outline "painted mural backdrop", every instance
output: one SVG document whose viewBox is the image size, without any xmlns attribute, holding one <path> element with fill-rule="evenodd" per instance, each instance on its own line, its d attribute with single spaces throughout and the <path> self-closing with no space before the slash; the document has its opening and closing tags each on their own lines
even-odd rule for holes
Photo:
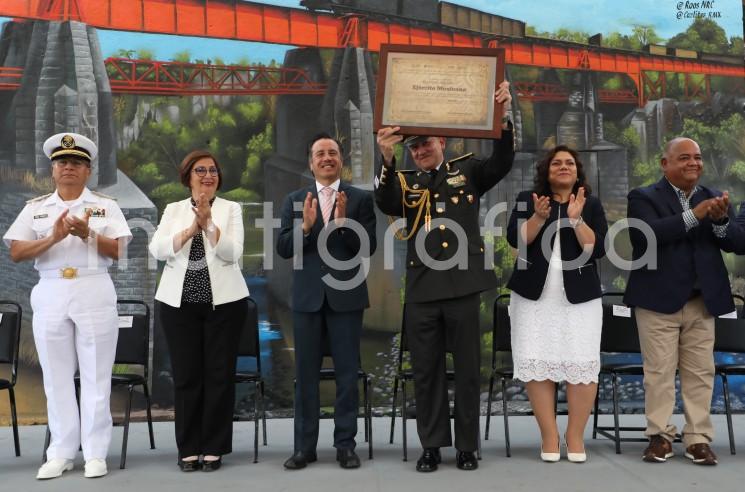
<svg viewBox="0 0 745 492">
<path fill-rule="evenodd" d="M 512 173 L 483 199 L 483 210 L 505 200 L 511 209 L 516 192 L 531 187 L 535 158 L 546 147 L 563 142 L 581 150 L 593 189 L 603 201 L 611 223 L 624 217 L 628 190 L 658 180 L 660 148 L 669 136 L 683 134 L 699 141 L 706 160 L 704 183 L 730 192 L 736 204 L 745 199 L 745 81 L 743 77 L 743 4 L 738 0 L 659 2 L 652 0 L 617 2 L 568 1 L 462 1 L 271 0 L 264 2 L 190 2 L 190 8 L 144 0 L 141 12 L 117 13 L 107 0 L 27 0 L 0 9 L 0 152 L 0 234 L 4 233 L 27 199 L 51 191 L 48 162 L 39 149 L 46 136 L 66 129 L 89 135 L 102 149 L 90 186 L 118 199 L 135 234 L 125 261 L 112 271 L 120 298 L 143 299 L 152 306 L 159 265 L 147 256 L 146 244 L 166 204 L 187 196 L 176 175 L 180 159 L 194 147 L 212 150 L 224 170 L 223 197 L 243 203 L 246 237 L 242 271 L 260 310 L 261 359 L 271 416 L 289 415 L 292 406 L 293 364 L 289 262 L 276 257 L 259 219 L 275 211 L 286 193 L 310 182 L 304 146 L 311 135 L 323 130 L 338 136 L 346 146 L 344 178 L 364 189 L 372 189 L 375 148 L 372 124 L 379 44 L 388 40 L 404 43 L 464 43 L 505 48 L 519 151 Z M 376 411 L 389 411 L 398 353 L 396 344 L 403 294 L 402 244 L 398 243 L 395 270 L 383 270 L 381 247 L 374 258 L 369 279 L 372 306 L 366 313 L 362 364 L 373 378 Z M 24 305 L 18 413 L 25 423 L 45 421 L 44 397 L 31 332 L 28 295 L 37 277 L 30 264 L 11 264 L 5 247 L 0 253 L 0 297 Z M 170 417 L 171 379 L 167 350 L 156 320 L 151 339 L 153 365 L 150 372 L 157 416 Z M 482 307 L 484 377 L 488 377 L 492 301 L 502 290 L 484 293 Z M 514 260 L 504 238 L 489 237 L 495 248 L 495 270 L 504 285 Z M 624 290 L 627 274 L 605 261 L 600 272 L 605 290 Z M 489 153 L 489 142 L 449 139 L 448 154 Z M 745 293 L 745 265 L 742 258 L 726 255 L 734 292 Z M 632 378 L 623 384 L 623 397 L 639 410 L 643 400 L 641 381 Z M 237 414 L 248 415 L 253 406 L 249 389 L 238 389 Z M 734 408 L 745 408 L 745 380 L 733 379 Z M 526 399 L 519 385 L 508 389 L 518 408 Z M 622 236 L 614 244 L 620 255 L 628 258 L 628 240 Z M 6 401 L 0 402 L 0 422 L 10 420 Z M 114 398 L 115 412 L 123 410 L 123 395 Z M 327 388 L 324 405 L 332 405 L 333 387 Z M 379 238 L 388 220 L 379 214 Z M 240 367 L 253 367 L 254 359 L 240 359 Z M 721 409 L 721 390 L 717 386 L 715 408 Z"/>
</svg>

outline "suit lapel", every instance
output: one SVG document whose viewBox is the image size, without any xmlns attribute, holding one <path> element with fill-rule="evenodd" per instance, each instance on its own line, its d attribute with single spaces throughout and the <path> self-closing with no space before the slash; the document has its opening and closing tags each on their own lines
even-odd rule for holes
<svg viewBox="0 0 745 492">
<path fill-rule="evenodd" d="M 670 183 L 664 177 L 659 181 L 657 182 L 656 187 L 673 214 L 681 214 L 683 211 L 682 206 L 678 197 L 677 193 Z"/>
</svg>

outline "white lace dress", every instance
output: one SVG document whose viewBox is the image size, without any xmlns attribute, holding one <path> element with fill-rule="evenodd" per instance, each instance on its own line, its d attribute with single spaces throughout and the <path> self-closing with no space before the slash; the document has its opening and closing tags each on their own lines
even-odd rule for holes
<svg viewBox="0 0 745 492">
<path fill-rule="evenodd" d="M 514 378 L 525 382 L 549 380 L 574 384 L 597 382 L 600 364 L 600 342 L 602 322 L 602 306 L 600 298 L 574 305 L 567 300 L 564 290 L 559 234 L 556 234 L 546 280 L 541 296 L 536 302 L 512 292 L 510 305 L 512 354 L 514 366 Z"/>
</svg>

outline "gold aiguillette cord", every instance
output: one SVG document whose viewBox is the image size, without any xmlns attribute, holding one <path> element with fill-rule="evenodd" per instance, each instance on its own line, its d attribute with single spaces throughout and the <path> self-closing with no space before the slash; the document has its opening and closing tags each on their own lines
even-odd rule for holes
<svg viewBox="0 0 745 492">
<path fill-rule="evenodd" d="M 429 232 L 431 228 L 430 198 L 430 193 L 429 189 L 413 189 L 409 187 L 403 173 L 397 173 L 400 182 L 402 193 L 402 210 L 405 216 L 405 208 L 413 209 L 417 209 L 416 217 L 408 234 L 404 235 L 400 230 L 395 233 L 395 237 L 400 240 L 409 240 L 415 233 L 419 226 L 423 211 L 424 213 L 424 223 L 425 231 Z M 419 195 L 413 202 L 407 201 L 407 195 Z M 389 222 L 392 223 L 393 219 L 389 217 Z"/>
</svg>

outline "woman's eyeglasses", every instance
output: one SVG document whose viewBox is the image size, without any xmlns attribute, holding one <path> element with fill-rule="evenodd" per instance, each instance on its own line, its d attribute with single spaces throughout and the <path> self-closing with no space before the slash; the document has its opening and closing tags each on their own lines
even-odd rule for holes
<svg viewBox="0 0 745 492">
<path fill-rule="evenodd" d="M 215 167 L 210 167 L 209 169 L 205 167 L 201 166 L 193 168 L 193 172 L 198 176 L 201 177 L 205 177 L 209 171 L 210 176 L 215 177 L 219 175 L 219 170 Z"/>
</svg>

